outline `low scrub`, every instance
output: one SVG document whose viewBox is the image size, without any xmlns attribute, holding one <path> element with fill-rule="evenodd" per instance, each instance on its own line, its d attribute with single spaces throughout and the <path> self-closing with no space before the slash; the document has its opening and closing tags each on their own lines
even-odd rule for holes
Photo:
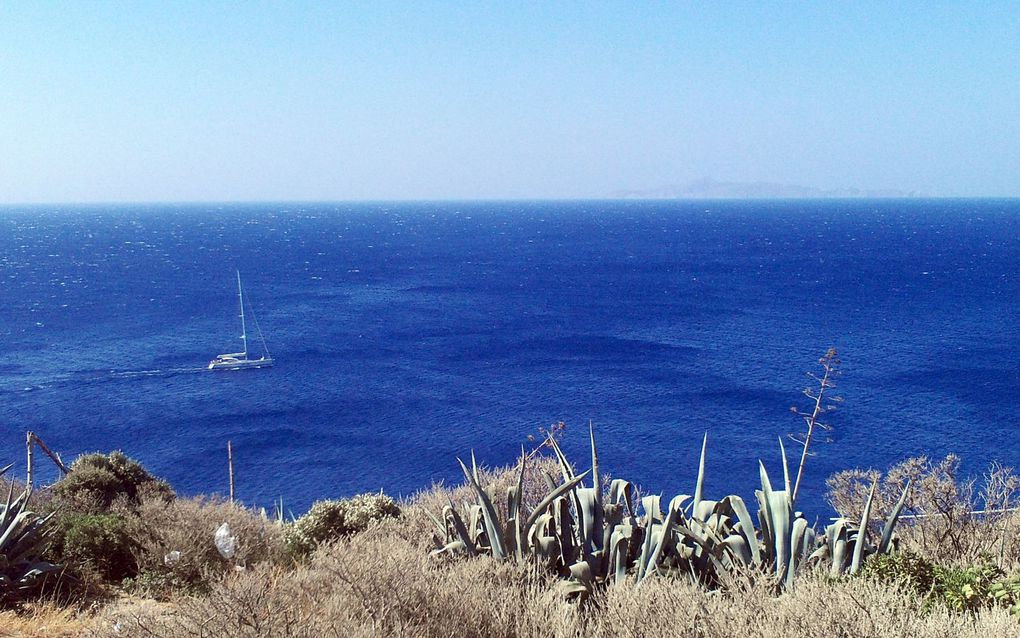
<svg viewBox="0 0 1020 638">
<path fill-rule="evenodd" d="M 54 493 L 72 508 L 81 511 L 106 511 L 118 500 L 131 505 L 137 504 L 141 496 L 157 496 L 168 500 L 174 497 L 173 491 L 167 483 L 153 476 L 139 463 L 118 450 L 108 454 L 94 453 L 81 456 L 72 463 L 69 473 L 53 486 Z"/>
<path fill-rule="evenodd" d="M 160 498 L 143 499 L 138 505 L 135 516 L 128 519 L 128 532 L 133 542 L 134 557 L 138 567 L 138 576 L 129 585 L 133 590 L 159 598 L 165 598 L 176 592 L 198 592 L 208 590 L 210 584 L 222 575 L 260 563 L 279 564 L 287 562 L 281 526 L 245 507 L 219 499 L 200 498 L 167 500 Z M 233 538 L 233 551 L 229 558 L 222 555 L 215 542 L 216 531 L 226 523 Z"/>
<path fill-rule="evenodd" d="M 501 636 L 507 638 L 602 638 L 687 635 L 716 638 L 739 635 L 781 638 L 792 636 L 886 636 L 982 638 L 1016 633 L 1017 623 L 1004 609 L 986 608 L 965 616 L 941 606 L 925 612 L 918 597 L 904 588 L 861 578 L 832 580 L 821 574 L 805 575 L 794 590 L 777 598 L 770 584 L 761 580 L 736 583 L 724 592 L 711 592 L 683 578 L 655 578 L 636 587 L 630 583 L 597 591 L 586 605 L 571 604 L 549 594 L 557 579 L 532 566 L 482 556 L 465 561 L 427 555 L 421 544 L 406 538 L 402 521 L 384 521 L 368 530 L 318 549 L 306 564 L 290 569 L 266 565 L 217 580 L 207 596 L 181 598 L 169 606 L 114 606 L 100 613 L 96 632 L 105 638 L 182 638 L 199 635 L 255 638 L 339 636 L 358 638 L 381 636 Z"/>
<path fill-rule="evenodd" d="M 114 583 L 137 574 L 137 566 L 134 556 L 134 544 L 129 533 L 129 523 L 123 516 L 116 514 L 91 514 L 71 513 L 58 519 L 48 554 L 78 578 L 89 580 Z"/>
<path fill-rule="evenodd" d="M 928 610 L 940 606 L 955 612 L 972 612 L 997 607 L 1005 609 L 1012 615 L 1020 617 L 1020 576 L 1007 576 L 1003 570 L 988 559 L 973 565 L 940 565 L 911 551 L 896 555 L 875 556 L 866 563 L 862 576 L 882 582 L 901 585 L 919 595 L 924 602 L 924 608 Z"/>
<path fill-rule="evenodd" d="M 400 508 L 394 500 L 382 493 L 376 494 L 361 494 L 348 499 L 319 501 L 313 504 L 309 511 L 287 528 L 286 536 L 287 544 L 292 554 L 298 557 L 307 556 L 321 544 L 339 539 L 364 530 L 373 523 L 388 518 L 397 518 L 400 514 Z"/>
</svg>

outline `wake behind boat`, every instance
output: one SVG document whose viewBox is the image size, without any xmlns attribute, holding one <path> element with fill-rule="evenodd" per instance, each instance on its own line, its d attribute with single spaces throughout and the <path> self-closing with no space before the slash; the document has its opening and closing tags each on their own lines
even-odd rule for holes
<svg viewBox="0 0 1020 638">
<path fill-rule="evenodd" d="M 269 354 L 267 346 L 253 311 L 249 308 L 262 348 L 262 356 L 257 359 L 249 357 L 245 318 L 245 307 L 239 271 L 237 271 L 237 279 L 241 326 L 241 337 L 243 348 L 242 352 L 219 354 L 208 364 L 208 370 L 237 370 L 251 368 L 269 367 L 273 365 L 273 360 Z"/>
</svg>

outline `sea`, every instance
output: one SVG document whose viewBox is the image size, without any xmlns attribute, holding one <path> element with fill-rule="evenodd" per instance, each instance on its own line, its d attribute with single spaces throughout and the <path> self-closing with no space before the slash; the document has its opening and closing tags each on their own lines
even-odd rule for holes
<svg viewBox="0 0 1020 638">
<path fill-rule="evenodd" d="M 24 473 L 26 432 L 32 431 L 67 462 L 85 452 L 122 450 L 184 494 L 228 493 L 227 443 L 232 443 L 237 498 L 247 504 L 302 513 L 316 500 L 379 491 L 406 498 L 432 485 L 462 481 L 458 458 L 490 466 L 510 466 L 545 430 L 563 422 L 562 446 L 579 467 L 587 469 L 589 422 L 595 432 L 602 471 L 668 497 L 694 490 L 702 437 L 707 434 L 706 497 L 754 496 L 760 460 L 781 481 L 780 439 L 794 458 L 804 422 L 790 407 L 808 410 L 819 358 L 834 347 L 842 363 L 832 396 L 842 397 L 808 458 L 799 507 L 816 516 L 829 517 L 824 480 L 842 469 L 887 467 L 910 456 L 959 454 L 964 473 L 978 477 L 991 461 L 1018 464 L 1020 388 L 1020 200 L 850 200 L 759 201 L 556 201 L 59 205 L 7 206 L 0 209 L 0 458 Z M 276 364 L 270 369 L 210 373 L 208 360 L 241 347 L 235 271 L 239 271 L 251 309 Z M 56 481 L 57 469 L 37 453 L 37 476 Z M 262 349 L 249 320 L 253 353 Z"/>
</svg>

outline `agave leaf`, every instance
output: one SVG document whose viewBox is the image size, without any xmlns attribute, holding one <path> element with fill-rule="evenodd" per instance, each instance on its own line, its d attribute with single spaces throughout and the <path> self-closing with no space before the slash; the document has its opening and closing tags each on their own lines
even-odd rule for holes
<svg viewBox="0 0 1020 638">
<path fill-rule="evenodd" d="M 572 478 L 568 481 L 562 484 L 543 498 L 529 517 L 524 525 L 524 531 L 529 532 L 537 517 L 555 500 L 566 493 L 573 490 L 588 474 L 588 471 Z"/>
<path fill-rule="evenodd" d="M 802 517 L 798 517 L 794 519 L 792 527 L 791 548 L 789 563 L 785 578 L 785 586 L 787 590 L 792 591 L 795 577 L 799 564 L 802 543 L 808 528 L 807 520 Z"/>
<path fill-rule="evenodd" d="M 513 520 L 512 533 L 512 540 L 516 557 L 519 560 L 523 560 L 525 548 L 524 538 L 521 523 L 522 511 L 523 489 L 524 480 L 527 462 L 527 455 L 522 445 L 521 452 L 520 470 L 516 487 L 512 492 L 508 505 L 509 518 Z"/>
<path fill-rule="evenodd" d="M 826 529 L 829 536 L 831 529 L 830 546 L 832 561 L 830 572 L 831 576 L 839 576 L 844 570 L 848 562 L 848 521 L 845 519 L 840 519 Z"/>
<path fill-rule="evenodd" d="M 626 573 L 628 565 L 627 559 L 630 547 L 630 543 L 633 532 L 633 527 L 629 525 L 619 525 L 614 530 L 611 537 L 609 558 L 612 570 L 614 584 L 621 582 L 626 578 Z"/>
<path fill-rule="evenodd" d="M 739 534 L 732 534 L 723 540 L 723 544 L 729 552 L 740 564 L 747 565 L 752 564 L 754 559 L 748 543 L 747 538 Z"/>
<path fill-rule="evenodd" d="M 705 468 L 705 461 L 707 445 L 707 432 L 705 432 L 703 438 L 703 442 L 700 456 L 698 474 L 694 494 L 692 505 L 693 510 L 697 510 L 698 506 L 702 499 Z"/>
<path fill-rule="evenodd" d="M 7 503 L 2 521 L 0 521 L 0 527 L 4 527 L 8 525 L 20 514 L 24 511 L 27 505 L 27 499 L 30 493 L 26 490 L 21 492 L 18 497 L 11 501 L 10 497 L 13 492 L 13 482 L 11 486 Z"/>
<path fill-rule="evenodd" d="M 435 525 L 439 533 L 439 535 L 445 539 L 448 535 L 449 530 L 448 530 L 446 525 L 441 522 L 432 512 L 428 510 L 423 508 L 427 516 Z"/>
<path fill-rule="evenodd" d="M 602 498 L 602 493 L 601 478 L 594 434 L 592 420 L 589 420 L 589 429 L 591 448 L 592 468 L 591 468 L 593 484 L 596 496 L 596 502 L 601 506 Z"/>
<path fill-rule="evenodd" d="M 431 555 L 437 556 L 445 554 L 451 555 L 466 552 L 466 548 L 465 544 L 462 540 L 456 539 L 458 540 L 452 540 L 441 547 L 432 551 Z"/>
<path fill-rule="evenodd" d="M 642 498 L 642 506 L 645 512 L 644 537 L 638 565 L 638 569 L 637 578 L 639 582 L 643 579 L 651 555 L 655 530 L 657 523 L 661 518 L 661 513 L 659 505 L 660 497 L 657 495 L 651 495 Z"/>
<path fill-rule="evenodd" d="M 777 533 L 774 526 L 774 517 L 772 511 L 772 490 L 768 475 L 763 463 L 759 460 L 759 470 L 762 489 L 756 492 L 759 502 L 759 517 L 762 533 L 764 546 L 768 559 L 774 561 L 776 560 L 776 541 Z"/>
<path fill-rule="evenodd" d="M 759 461 L 763 500 L 771 538 L 766 539 L 771 546 L 770 551 L 771 557 L 775 562 L 775 570 L 780 582 L 784 581 L 789 567 L 790 557 L 790 544 L 792 506 L 788 492 L 782 491 L 774 491 L 763 464 Z"/>
<path fill-rule="evenodd" d="M 724 499 L 735 514 L 737 518 L 737 523 L 736 527 L 744 539 L 749 550 L 752 562 L 757 565 L 761 565 L 761 555 L 756 532 L 752 519 L 742 498 L 735 495 L 730 495 Z"/>
<path fill-rule="evenodd" d="M 549 566 L 553 566 L 560 557 L 561 552 L 559 543 L 556 537 L 550 536 L 543 536 L 538 538 L 534 548 L 535 554 L 541 558 Z"/>
<path fill-rule="evenodd" d="M 569 483 L 576 475 L 573 468 L 566 458 L 554 437 L 550 433 L 548 440 L 559 462 L 564 483 Z M 571 500 L 576 512 L 580 512 L 582 507 L 577 494 L 573 490 L 569 496 Z M 576 530 L 578 534 L 576 538 L 579 545 L 583 546 L 583 540 L 580 535 L 580 530 Z"/>
<path fill-rule="evenodd" d="M 490 549 L 494 558 L 504 560 L 508 557 L 504 542 L 504 531 L 500 523 L 495 509 L 487 492 L 479 483 L 476 464 L 472 452 L 472 466 L 473 472 L 469 472 L 463 462 L 458 459 L 464 473 L 474 488 L 479 497 L 482 508 L 483 519 L 486 529 L 486 533 L 489 538 Z"/>
<path fill-rule="evenodd" d="M 460 539 L 464 543 L 466 552 L 472 556 L 476 555 L 476 547 L 461 517 L 454 507 L 451 499 L 450 505 L 444 509 L 444 514 L 453 523 L 454 529 Z"/>
<path fill-rule="evenodd" d="M 614 479 L 610 485 L 610 502 L 616 504 L 625 504 L 629 514 L 632 518 L 634 517 L 633 496 L 633 487 L 630 482 L 622 479 Z"/>
<path fill-rule="evenodd" d="M 542 470 L 542 478 L 544 479 L 547 489 L 551 491 L 551 490 L 555 489 L 558 484 L 554 477 L 548 471 Z"/>
<path fill-rule="evenodd" d="M 872 505 L 877 485 L 877 479 L 873 483 L 863 511 L 856 542 L 854 548 L 850 569 L 850 574 L 856 574 L 860 568 L 866 543 L 866 538 Z"/>
<path fill-rule="evenodd" d="M 574 540 L 573 528 L 570 512 L 570 507 L 568 499 L 563 496 L 556 498 L 554 502 L 557 506 L 555 510 L 557 521 L 556 530 L 556 534 L 560 547 L 562 564 L 565 566 L 576 562 L 576 547 Z"/>
<path fill-rule="evenodd" d="M 710 520 L 716 509 L 717 505 L 717 501 L 707 500 L 702 500 L 692 508 L 692 518 L 706 524 L 711 524 Z"/>
<path fill-rule="evenodd" d="M 779 446 L 780 446 L 783 469 L 785 490 L 792 495 L 788 460 L 783 442 L 782 437 L 778 437 Z"/>
<path fill-rule="evenodd" d="M 909 478 L 900 497 L 891 513 L 884 526 L 880 543 L 877 551 L 881 554 L 888 553 L 891 549 L 891 543 L 894 529 L 905 503 L 911 484 Z"/>
<path fill-rule="evenodd" d="M 559 463 L 564 482 L 566 482 L 573 478 L 575 474 L 573 468 L 567 460 L 564 454 L 553 436 L 549 435 L 548 440 L 551 448 Z"/>
<path fill-rule="evenodd" d="M 9 485 L 9 490 L 2 514 L 0 514 L 0 529 L 6 526 L 13 515 L 11 513 L 11 504 L 13 496 L 14 487 L 14 483 L 12 480 Z"/>
<path fill-rule="evenodd" d="M 770 507 L 773 517 L 772 524 L 775 536 L 775 555 L 777 570 L 777 576 L 782 582 L 791 568 L 791 549 L 790 545 L 792 526 L 790 500 L 789 494 L 784 491 L 776 491 L 771 494 L 772 499 Z"/>
<path fill-rule="evenodd" d="M 661 532 L 653 539 L 653 545 L 651 553 L 647 559 L 649 563 L 641 568 L 638 583 L 642 582 L 650 573 L 654 572 L 661 558 L 664 548 L 669 540 L 673 529 L 683 521 L 683 510 L 684 504 L 689 497 L 684 494 L 673 498 L 669 504 L 667 517 L 662 525 Z"/>
<path fill-rule="evenodd" d="M 588 593 L 592 592 L 594 587 L 594 577 L 590 565 L 585 561 L 580 561 L 569 566 L 570 575 L 580 584 L 581 584 Z"/>
<path fill-rule="evenodd" d="M 581 545 L 585 558 L 590 561 L 592 566 L 596 564 L 592 559 L 592 553 L 600 548 L 596 547 L 602 542 L 596 542 L 596 531 L 601 532 L 601 517 L 598 512 L 599 508 L 596 499 L 596 492 L 594 488 L 582 488 L 578 487 L 575 491 L 582 508 L 578 511 L 579 519 L 579 531 L 581 538 Z"/>
<path fill-rule="evenodd" d="M 27 523 L 30 518 L 34 514 L 22 511 L 15 516 L 8 524 L 2 535 L 0 535 L 0 548 L 5 548 L 18 537 L 22 529 Z"/>
</svg>

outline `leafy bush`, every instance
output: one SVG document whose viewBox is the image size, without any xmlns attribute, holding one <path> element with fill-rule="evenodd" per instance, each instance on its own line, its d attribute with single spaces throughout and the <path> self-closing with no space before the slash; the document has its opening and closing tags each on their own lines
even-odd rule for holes
<svg viewBox="0 0 1020 638">
<path fill-rule="evenodd" d="M 861 571 L 861 576 L 887 583 L 893 583 L 902 584 L 921 594 L 926 594 L 934 589 L 936 578 L 936 565 L 929 560 L 913 552 L 900 552 L 892 554 L 877 554 L 868 558 Z"/>
<path fill-rule="evenodd" d="M 295 556 L 304 556 L 312 552 L 316 547 L 324 542 L 338 539 L 366 529 L 371 523 L 387 518 L 394 518 L 400 516 L 400 508 L 393 499 L 380 492 L 379 494 L 360 494 L 349 499 L 335 500 L 325 500 L 314 503 L 309 512 L 297 520 L 287 531 L 287 543 L 290 550 Z"/>
<path fill-rule="evenodd" d="M 95 577 L 107 582 L 118 582 L 137 573 L 137 567 L 133 554 L 133 543 L 128 532 L 128 522 L 121 516 L 114 514 L 86 514 L 74 513 L 58 520 L 50 553 L 74 574 L 80 576 Z"/>
<path fill-rule="evenodd" d="M 136 461 L 117 450 L 107 455 L 99 453 L 86 454 L 76 459 L 70 468 L 71 472 L 53 486 L 54 491 L 61 498 L 72 503 L 77 508 L 96 511 L 107 509 L 120 497 L 135 505 L 143 494 L 156 495 L 166 499 L 174 498 L 173 491 L 167 483 L 153 476 Z"/>
<path fill-rule="evenodd" d="M 1020 616 L 1020 576 L 1007 577 L 1001 569 L 986 559 L 976 565 L 960 566 L 949 566 L 939 565 L 915 553 L 904 552 L 891 555 L 878 555 L 870 557 L 861 572 L 863 576 L 884 582 L 904 585 L 925 598 L 924 608 L 930 610 L 933 606 L 940 605 L 954 612 L 975 612 L 983 608 L 1004 607 L 1013 615 Z"/>
</svg>

